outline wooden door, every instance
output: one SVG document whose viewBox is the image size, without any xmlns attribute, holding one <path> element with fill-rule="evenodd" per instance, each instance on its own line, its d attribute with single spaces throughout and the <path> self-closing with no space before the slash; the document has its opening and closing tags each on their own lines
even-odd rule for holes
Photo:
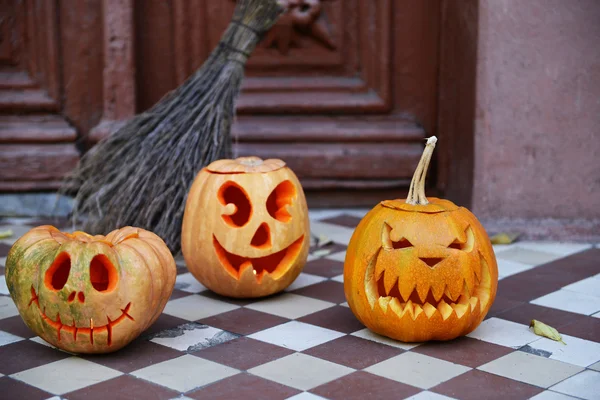
<svg viewBox="0 0 600 400">
<path fill-rule="evenodd" d="M 76 131 L 61 114 L 62 104 L 61 76 L 59 51 L 60 47 L 56 2 L 50 1 L 0 0 L 0 191 L 35 190 L 54 189 L 58 187 L 60 177 L 71 169 L 80 157 L 75 146 Z"/>
<path fill-rule="evenodd" d="M 283 158 L 299 176 L 313 205 L 368 205 L 384 196 L 400 196 L 404 194 L 423 147 L 423 137 L 436 133 L 437 81 L 441 0 L 291 0 L 290 10 L 264 39 L 249 61 L 242 92 L 238 102 L 238 118 L 233 128 L 235 154 Z M 56 118 L 66 115 L 71 127 L 88 147 L 135 113 L 147 109 L 199 67 L 217 43 L 231 16 L 235 0 L 83 0 L 77 3 L 54 0 L 0 0 L 13 5 L 46 4 L 43 13 L 51 20 L 61 33 L 54 49 L 55 71 L 62 65 L 62 80 L 37 80 L 38 92 L 58 98 L 51 111 Z M 16 63 L 15 70 L 23 74 L 25 68 Z"/>
</svg>

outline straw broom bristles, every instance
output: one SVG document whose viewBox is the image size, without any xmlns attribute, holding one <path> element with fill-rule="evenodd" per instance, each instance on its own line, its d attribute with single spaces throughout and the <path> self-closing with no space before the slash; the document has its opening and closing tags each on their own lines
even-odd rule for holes
<svg viewBox="0 0 600 400">
<path fill-rule="evenodd" d="M 65 180 L 61 193 L 74 195 L 73 219 L 84 222 L 83 229 L 92 234 L 105 234 L 114 229 L 129 225 L 151 230 L 164 239 L 173 253 L 180 254 L 181 226 L 187 193 L 194 178 L 200 169 L 217 159 L 230 157 L 231 147 L 230 130 L 235 111 L 235 103 L 243 79 L 245 63 L 264 33 L 270 29 L 284 10 L 276 0 L 238 0 L 232 20 L 217 46 L 202 66 L 178 88 L 168 94 L 149 110 L 134 117 L 120 129 L 99 143 L 83 156 L 78 165 Z"/>
</svg>

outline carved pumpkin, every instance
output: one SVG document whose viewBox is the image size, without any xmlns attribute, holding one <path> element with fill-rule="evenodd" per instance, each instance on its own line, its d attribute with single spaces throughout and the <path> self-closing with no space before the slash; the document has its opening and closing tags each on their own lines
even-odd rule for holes
<svg viewBox="0 0 600 400">
<path fill-rule="evenodd" d="M 105 237 L 100 235 L 92 236 L 82 232 L 64 233 L 52 226 L 41 226 L 31 230 L 16 241 L 9 252 L 6 262 L 6 280 L 9 291 L 24 321 L 31 330 L 54 346 L 73 353 L 106 353 L 115 351 L 127 345 L 156 320 L 164 308 L 173 290 L 176 274 L 175 262 L 165 243 L 156 235 L 142 229 L 127 227 L 112 232 Z"/>
<path fill-rule="evenodd" d="M 435 198 L 426 198 L 424 188 L 426 172 L 437 139 L 433 137 L 428 140 L 425 151 L 413 178 L 407 200 L 383 200 L 363 218 L 353 234 L 347 250 L 344 269 L 344 287 L 349 306 L 357 318 L 372 331 L 404 342 L 419 342 L 431 340 L 449 340 L 473 331 L 482 321 L 495 299 L 498 276 L 496 259 L 489 239 L 482 225 L 470 211 L 447 200 Z"/>
<path fill-rule="evenodd" d="M 219 294 L 237 298 L 266 296 L 283 290 L 293 282 L 300 273 L 307 259 L 310 238 L 307 205 L 303 190 L 295 174 L 281 160 L 271 159 L 264 161 L 256 157 L 244 157 L 233 160 L 217 160 L 200 171 L 193 183 L 187 198 L 182 227 L 182 250 L 188 269 L 204 286 Z"/>
</svg>

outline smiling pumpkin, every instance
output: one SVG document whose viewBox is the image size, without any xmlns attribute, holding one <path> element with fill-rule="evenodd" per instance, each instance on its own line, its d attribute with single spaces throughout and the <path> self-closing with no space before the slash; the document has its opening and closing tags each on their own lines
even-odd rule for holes
<svg viewBox="0 0 600 400">
<path fill-rule="evenodd" d="M 257 157 L 243 157 L 233 160 L 217 160 L 199 172 L 188 194 L 182 228 L 182 251 L 188 268 L 198 281 L 213 291 L 222 295 L 241 298 L 266 296 L 281 291 L 291 284 L 300 273 L 307 259 L 309 242 L 309 224 L 306 200 L 301 186 L 295 174 L 280 159 L 263 160 Z"/>
<path fill-rule="evenodd" d="M 24 321 L 35 333 L 54 346 L 73 353 L 106 353 L 115 351 L 127 345 L 156 320 L 164 308 L 174 287 L 176 272 L 175 262 L 165 243 L 156 235 L 143 229 L 128 227 L 113 231 L 105 237 L 101 235 L 93 236 L 83 232 L 65 233 L 51 226 L 40 226 L 29 231 L 13 245 L 8 255 L 6 265 L 6 281 L 11 295 Z"/>
</svg>

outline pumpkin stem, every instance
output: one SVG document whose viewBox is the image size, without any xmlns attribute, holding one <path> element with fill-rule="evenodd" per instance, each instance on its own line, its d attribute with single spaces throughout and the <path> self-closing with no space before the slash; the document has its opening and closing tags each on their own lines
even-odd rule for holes
<svg viewBox="0 0 600 400">
<path fill-rule="evenodd" d="M 413 176 L 410 186 L 409 193 L 405 202 L 412 205 L 425 205 L 429 204 L 425 194 L 425 182 L 428 169 L 437 140 L 436 136 L 433 136 L 429 138 L 428 137 L 426 145 L 421 158 Z"/>
</svg>

